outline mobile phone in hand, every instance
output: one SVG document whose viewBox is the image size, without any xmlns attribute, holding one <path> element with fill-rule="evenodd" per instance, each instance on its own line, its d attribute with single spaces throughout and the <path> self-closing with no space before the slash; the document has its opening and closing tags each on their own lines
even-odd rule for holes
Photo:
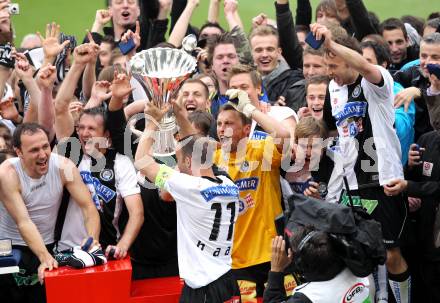
<svg viewBox="0 0 440 303">
<path fill-rule="evenodd" d="M 136 47 L 133 39 L 131 38 L 132 39 L 128 39 L 127 42 L 124 42 L 120 41 L 118 46 L 121 51 L 122 54 L 125 55 L 129 53 Z"/>
<path fill-rule="evenodd" d="M 285 249 L 287 255 L 290 247 L 289 237 L 286 235 L 284 230 L 285 228 L 285 218 L 284 214 L 279 214 L 275 219 L 275 225 L 278 237 L 279 236 L 283 236 L 283 238 L 285 241 Z"/>
<path fill-rule="evenodd" d="M 306 37 L 305 40 L 306 43 L 310 45 L 313 49 L 319 49 L 323 43 L 325 39 L 324 37 L 318 41 L 315 37 L 312 32 L 309 32 Z"/>
<path fill-rule="evenodd" d="M 429 74 L 434 74 L 440 81 L 440 65 L 438 64 L 427 64 L 427 67 Z"/>
</svg>

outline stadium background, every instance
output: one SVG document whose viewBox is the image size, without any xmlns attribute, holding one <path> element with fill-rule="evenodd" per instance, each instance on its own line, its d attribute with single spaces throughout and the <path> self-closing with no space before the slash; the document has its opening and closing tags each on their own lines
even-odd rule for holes
<svg viewBox="0 0 440 303">
<path fill-rule="evenodd" d="M 79 41 L 84 35 L 86 29 L 90 29 L 94 20 L 96 10 L 104 7 L 105 0 L 22 0 L 18 1 L 11 0 L 20 4 L 20 15 L 12 17 L 13 23 L 16 30 L 16 43 L 19 44 L 23 36 L 28 33 L 38 31 L 44 33 L 45 24 L 52 21 L 60 23 L 63 32 L 67 34 L 74 34 Z M 409 14 L 425 18 L 432 12 L 440 9 L 438 0 L 363 0 L 368 9 L 375 12 L 379 17 L 381 21 L 389 17 L 398 17 Z M 269 17 L 274 17 L 274 0 L 239 0 L 239 11 L 246 28 L 248 30 L 250 26 L 250 21 L 253 17 L 262 12 L 266 13 Z M 200 4 L 193 17 L 192 23 L 198 27 L 206 21 L 209 0 L 200 0 Z M 290 0 L 292 10 L 296 9 L 296 0 Z M 313 10 L 320 0 L 311 0 Z M 224 17 L 220 23 L 225 24 Z"/>
</svg>

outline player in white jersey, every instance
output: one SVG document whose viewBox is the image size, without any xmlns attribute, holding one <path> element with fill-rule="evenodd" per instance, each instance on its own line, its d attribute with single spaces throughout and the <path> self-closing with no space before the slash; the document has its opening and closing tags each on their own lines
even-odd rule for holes
<svg viewBox="0 0 440 303">
<path fill-rule="evenodd" d="M 381 223 L 382 229 L 383 241 L 387 249 L 387 256 L 386 265 L 391 288 L 397 302 L 402 303 L 410 302 L 411 284 L 409 269 L 400 251 L 401 237 L 405 225 L 407 212 L 407 203 L 402 195 L 391 196 L 386 192 L 395 186 L 391 181 L 395 179 L 404 179 L 402 166 L 400 145 L 396 132 L 393 127 L 395 116 L 393 104 L 394 97 L 393 90 L 393 79 L 387 70 L 380 66 L 371 64 L 362 56 L 362 52 L 357 42 L 354 38 L 344 35 L 340 35 L 332 37 L 332 33 L 324 26 L 319 24 L 311 24 L 311 30 L 317 39 L 324 39 L 324 46 L 326 50 L 325 59 L 329 76 L 332 80 L 329 84 L 329 91 L 324 104 L 324 120 L 330 130 L 337 129 L 339 136 L 339 146 L 343 159 L 344 175 L 347 179 L 347 186 L 341 200 L 344 204 L 348 199 L 348 195 L 359 198 L 363 206 L 367 208 L 373 219 Z"/>
<path fill-rule="evenodd" d="M 156 106 L 148 103 L 145 110 L 147 125 L 138 146 L 135 165 L 151 181 L 160 189 L 164 189 L 169 192 L 176 202 L 179 273 L 185 281 L 185 285 L 182 291 L 180 302 L 240 302 L 238 286 L 231 273 L 231 256 L 234 227 L 238 213 L 239 190 L 235 183 L 225 176 L 215 176 L 210 165 L 202 165 L 212 160 L 215 149 L 207 137 L 192 136 L 184 138 L 180 147 L 176 152 L 177 163 L 179 171 L 164 165 L 160 165 L 155 162 L 150 153 L 153 142 L 153 135 L 157 128 L 157 124 L 166 112 L 167 108 L 159 110 Z"/>
</svg>

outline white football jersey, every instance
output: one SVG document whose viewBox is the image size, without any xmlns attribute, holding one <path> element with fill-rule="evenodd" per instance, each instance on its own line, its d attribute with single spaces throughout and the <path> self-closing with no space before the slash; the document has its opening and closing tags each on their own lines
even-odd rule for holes
<svg viewBox="0 0 440 303">
<path fill-rule="evenodd" d="M 230 270 L 232 262 L 231 255 L 235 224 L 239 209 L 239 190 L 235 183 L 225 176 L 219 176 L 215 179 L 204 177 L 197 177 L 186 174 L 180 173 L 162 164 L 156 180 L 158 187 L 166 189 L 176 201 L 177 219 L 178 257 L 180 276 L 190 288 L 200 288 L 216 280 Z"/>
</svg>

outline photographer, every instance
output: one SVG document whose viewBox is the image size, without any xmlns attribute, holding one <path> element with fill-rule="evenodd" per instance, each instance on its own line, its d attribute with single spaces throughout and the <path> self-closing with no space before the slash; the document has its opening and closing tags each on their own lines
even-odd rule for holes
<svg viewBox="0 0 440 303">
<path fill-rule="evenodd" d="M 370 292 L 369 279 L 356 277 L 345 265 L 343 261 L 335 251 L 334 246 L 328 233 L 316 230 L 310 226 L 306 226 L 298 229 L 291 238 L 291 248 L 287 255 L 285 251 L 285 242 L 282 236 L 275 237 L 272 242 L 272 247 L 271 270 L 269 273 L 268 285 L 264 293 L 263 302 L 280 302 L 299 303 L 322 302 L 330 303 L 335 302 L 370 302 Z M 308 282 L 296 287 L 293 295 L 289 298 L 286 297 L 283 284 L 284 270 L 291 262 L 294 256 L 295 268 L 305 277 Z"/>
</svg>

